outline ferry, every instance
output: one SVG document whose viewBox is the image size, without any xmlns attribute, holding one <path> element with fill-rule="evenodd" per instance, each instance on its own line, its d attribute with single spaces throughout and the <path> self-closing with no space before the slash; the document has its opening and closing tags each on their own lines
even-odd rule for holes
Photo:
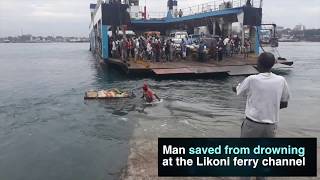
<svg viewBox="0 0 320 180">
<path fill-rule="evenodd" d="M 262 0 L 213 0 L 210 2 L 182 9 L 178 8 L 178 0 L 168 0 L 167 5 L 167 12 L 159 13 L 147 12 L 147 7 L 140 6 L 139 0 L 99 0 L 94 4 L 90 4 L 91 22 L 89 27 L 90 31 L 90 49 L 102 63 L 111 65 L 122 70 L 128 74 L 148 74 L 160 76 L 173 75 L 206 75 L 220 73 L 224 73 L 230 75 L 247 75 L 259 73 L 255 68 L 257 56 L 266 49 L 266 42 L 262 48 L 260 36 L 263 25 L 262 22 Z M 203 62 L 196 61 L 192 58 L 188 60 L 160 63 L 149 61 L 126 61 L 111 56 L 111 38 L 123 34 L 130 35 L 126 32 L 130 32 L 134 36 L 142 35 L 148 32 L 159 32 L 161 36 L 170 38 L 170 34 L 175 31 L 182 31 L 188 33 L 187 37 L 200 37 L 199 29 L 207 29 L 201 35 L 213 37 L 224 37 L 236 34 L 240 37 L 241 44 L 244 44 L 245 39 L 249 39 L 251 43 L 250 54 L 248 58 L 244 59 L 242 54 L 235 55 L 231 57 L 227 57 L 221 62 L 210 60 Z M 278 63 L 286 66 L 290 66 L 294 63 L 279 56 Z M 276 39 L 275 28 L 271 28 L 270 39 Z M 272 42 L 270 46 L 275 49 L 278 45 L 278 42 Z"/>
</svg>

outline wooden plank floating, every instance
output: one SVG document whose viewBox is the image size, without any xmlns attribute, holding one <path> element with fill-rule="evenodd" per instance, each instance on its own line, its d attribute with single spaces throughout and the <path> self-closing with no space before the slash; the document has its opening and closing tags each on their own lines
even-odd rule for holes
<svg viewBox="0 0 320 180">
<path fill-rule="evenodd" d="M 125 98 L 129 98 L 130 96 L 131 95 L 127 92 L 123 92 L 117 89 L 113 89 L 109 90 L 100 90 L 94 91 L 96 90 L 92 90 L 85 92 L 84 100 L 96 99 L 110 99 Z"/>
</svg>

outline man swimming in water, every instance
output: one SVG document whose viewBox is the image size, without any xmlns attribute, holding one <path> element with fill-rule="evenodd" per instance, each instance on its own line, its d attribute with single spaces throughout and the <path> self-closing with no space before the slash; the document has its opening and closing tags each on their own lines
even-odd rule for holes
<svg viewBox="0 0 320 180">
<path fill-rule="evenodd" d="M 159 101 L 161 100 L 148 86 L 147 84 L 144 84 L 143 89 L 143 94 L 142 98 L 144 98 L 145 99 L 147 103 L 151 103 L 152 102 L 156 99 Z"/>
</svg>

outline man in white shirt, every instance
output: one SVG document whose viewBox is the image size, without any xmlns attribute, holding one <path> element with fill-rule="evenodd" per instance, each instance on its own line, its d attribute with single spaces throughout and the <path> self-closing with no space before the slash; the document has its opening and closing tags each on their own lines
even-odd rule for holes
<svg viewBox="0 0 320 180">
<path fill-rule="evenodd" d="M 257 66 L 260 74 L 247 77 L 243 82 L 232 89 L 239 95 L 243 95 L 247 97 L 246 107 L 245 112 L 246 118 L 243 123 L 241 129 L 241 137 L 275 137 L 277 125 L 279 121 L 279 110 L 283 108 L 287 108 L 290 96 L 288 86 L 286 80 L 282 77 L 274 74 L 270 71 L 276 61 L 274 55 L 270 53 L 265 52 L 260 55 L 258 59 L 258 64 Z"/>
<path fill-rule="evenodd" d="M 223 43 L 225 47 L 229 42 L 230 40 L 228 36 L 224 39 Z"/>
</svg>

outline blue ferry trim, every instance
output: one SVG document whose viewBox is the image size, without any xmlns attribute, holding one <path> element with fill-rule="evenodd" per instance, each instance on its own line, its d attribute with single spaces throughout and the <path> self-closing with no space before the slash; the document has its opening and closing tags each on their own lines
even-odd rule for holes
<svg viewBox="0 0 320 180">
<path fill-rule="evenodd" d="M 139 20 L 131 20 L 131 23 L 134 24 L 161 24 L 174 23 L 178 23 L 183 21 L 194 20 L 210 17 L 216 16 L 220 16 L 233 14 L 237 14 L 242 12 L 243 11 L 243 7 L 239 7 L 235 8 L 230 8 L 222 10 L 217 11 L 213 11 L 186 16 L 175 18 L 165 18 L 161 19 Z"/>
<path fill-rule="evenodd" d="M 108 26 L 106 25 L 102 25 L 101 27 L 102 43 L 103 47 L 102 45 L 102 57 L 106 63 L 107 59 L 108 61 L 109 55 L 109 45 L 108 30 Z"/>
</svg>

